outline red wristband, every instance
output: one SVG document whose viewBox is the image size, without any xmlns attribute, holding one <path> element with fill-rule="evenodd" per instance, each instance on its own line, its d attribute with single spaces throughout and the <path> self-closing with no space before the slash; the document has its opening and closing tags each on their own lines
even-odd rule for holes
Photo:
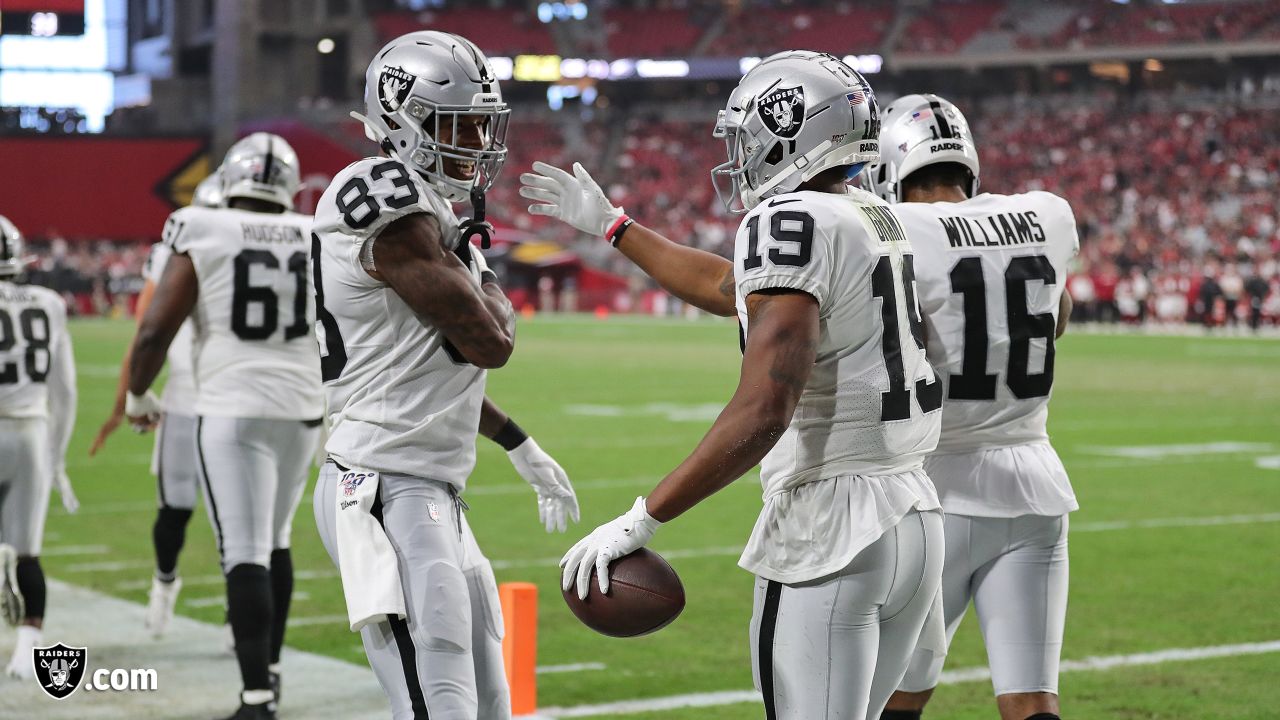
<svg viewBox="0 0 1280 720">
<path fill-rule="evenodd" d="M 604 236 L 612 245 L 616 247 L 619 240 L 626 230 L 633 222 L 631 218 L 624 214 L 617 219 L 610 227 Z"/>
</svg>

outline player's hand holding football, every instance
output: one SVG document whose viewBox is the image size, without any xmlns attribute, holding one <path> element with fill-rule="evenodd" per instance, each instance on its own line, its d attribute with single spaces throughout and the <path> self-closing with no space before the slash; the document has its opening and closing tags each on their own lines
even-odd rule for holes
<svg viewBox="0 0 1280 720">
<path fill-rule="evenodd" d="M 589 535 L 578 542 L 565 554 L 560 563 L 562 570 L 562 589 L 566 591 L 576 583 L 578 597 L 585 600 L 588 594 L 591 571 L 595 568 L 601 593 L 607 593 L 609 588 L 609 577 L 608 566 L 614 560 L 634 552 L 647 544 L 662 523 L 648 514 L 644 497 L 638 497 L 631 510 L 619 517 L 598 527 Z"/>
<path fill-rule="evenodd" d="M 565 532 L 570 521 L 577 523 L 579 519 L 579 508 L 575 493 L 565 470 L 530 437 L 508 453 L 508 457 L 521 477 L 533 487 L 537 494 L 540 519 L 548 532 Z"/>
<path fill-rule="evenodd" d="M 591 176 L 580 163 L 574 163 L 572 174 L 546 163 L 533 162 L 534 173 L 522 173 L 520 179 L 522 184 L 520 196 L 541 203 L 528 206 L 530 214 L 549 216 L 560 220 L 584 232 L 603 237 L 617 221 L 625 215 L 623 209 L 614 206 Z"/>
</svg>

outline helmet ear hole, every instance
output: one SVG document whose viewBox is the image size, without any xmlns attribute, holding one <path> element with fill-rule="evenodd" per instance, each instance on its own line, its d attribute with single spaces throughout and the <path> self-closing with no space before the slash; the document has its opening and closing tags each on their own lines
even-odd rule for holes
<svg viewBox="0 0 1280 720">
<path fill-rule="evenodd" d="M 770 165 L 776 165 L 784 158 L 784 150 L 782 142 L 779 141 L 774 143 L 769 152 L 766 156 L 764 162 Z"/>
</svg>

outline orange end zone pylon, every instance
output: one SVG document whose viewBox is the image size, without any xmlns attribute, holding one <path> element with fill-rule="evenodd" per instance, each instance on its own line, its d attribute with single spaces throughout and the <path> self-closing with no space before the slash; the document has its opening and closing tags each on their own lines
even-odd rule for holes
<svg viewBox="0 0 1280 720">
<path fill-rule="evenodd" d="M 536 584 L 525 582 L 509 582 L 498 586 L 505 633 L 503 641 L 503 653 L 505 669 L 510 689 L 512 714 L 516 716 L 532 715 L 537 709 L 536 684 L 537 640 L 537 605 L 538 593 Z"/>
</svg>

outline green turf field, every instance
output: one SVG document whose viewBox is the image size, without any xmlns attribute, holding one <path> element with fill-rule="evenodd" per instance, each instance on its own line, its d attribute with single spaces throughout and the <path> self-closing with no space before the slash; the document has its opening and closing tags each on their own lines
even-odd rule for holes
<svg viewBox="0 0 1280 720">
<path fill-rule="evenodd" d="M 1064 660 L 1280 641 L 1280 341 L 1069 334 L 1059 345 L 1050 433 L 1070 472 L 1083 510 L 1072 516 L 1072 581 Z M 744 543 L 760 505 L 757 478 L 745 478 L 660 532 L 652 547 L 671 554 L 688 592 L 688 608 L 675 624 L 651 637 L 624 641 L 597 636 L 578 624 L 560 600 L 554 561 L 580 535 L 622 512 L 691 449 L 734 387 L 740 357 L 733 323 L 573 318 L 523 322 L 516 355 L 507 368 L 490 374 L 489 393 L 563 463 L 578 488 L 583 520 L 565 536 L 548 536 L 538 525 L 534 499 L 497 447 L 484 440 L 467 495 L 473 527 L 502 580 L 529 580 L 540 585 L 539 664 L 603 663 L 608 669 L 540 676 L 540 705 L 569 706 L 752 687 L 746 636 L 752 578 L 737 567 L 733 548 Z M 84 507 L 78 517 L 51 510 L 48 548 L 108 545 L 110 554 L 51 554 L 46 563 L 50 576 L 145 603 L 155 489 L 148 468 L 151 440 L 122 431 L 91 461 L 87 444 L 110 406 L 119 359 L 132 329 L 125 321 L 82 321 L 72 326 L 80 372 L 80 412 L 68 467 Z M 1276 719 L 1280 705 L 1280 652 L 1240 655 L 1228 650 L 1225 657 L 1064 673 L 1063 708 L 1067 718 Z M 315 533 L 308 494 L 294 524 L 294 553 L 299 575 L 293 618 L 342 615 L 342 592 Z M 179 612 L 216 624 L 222 614 L 213 540 L 202 510 L 190 530 L 180 570 L 187 579 Z M 989 682 L 981 680 L 941 687 L 929 716 L 960 719 L 994 717 Z M 332 622 L 291 628 L 290 645 L 363 664 L 357 636 Z M 957 637 L 947 667 L 966 670 L 986 663 L 975 621 L 969 618 Z M 742 704 L 634 715 L 665 720 L 758 717 L 759 706 Z M 124 564 L 119 570 L 102 570 L 103 561 Z"/>
</svg>

